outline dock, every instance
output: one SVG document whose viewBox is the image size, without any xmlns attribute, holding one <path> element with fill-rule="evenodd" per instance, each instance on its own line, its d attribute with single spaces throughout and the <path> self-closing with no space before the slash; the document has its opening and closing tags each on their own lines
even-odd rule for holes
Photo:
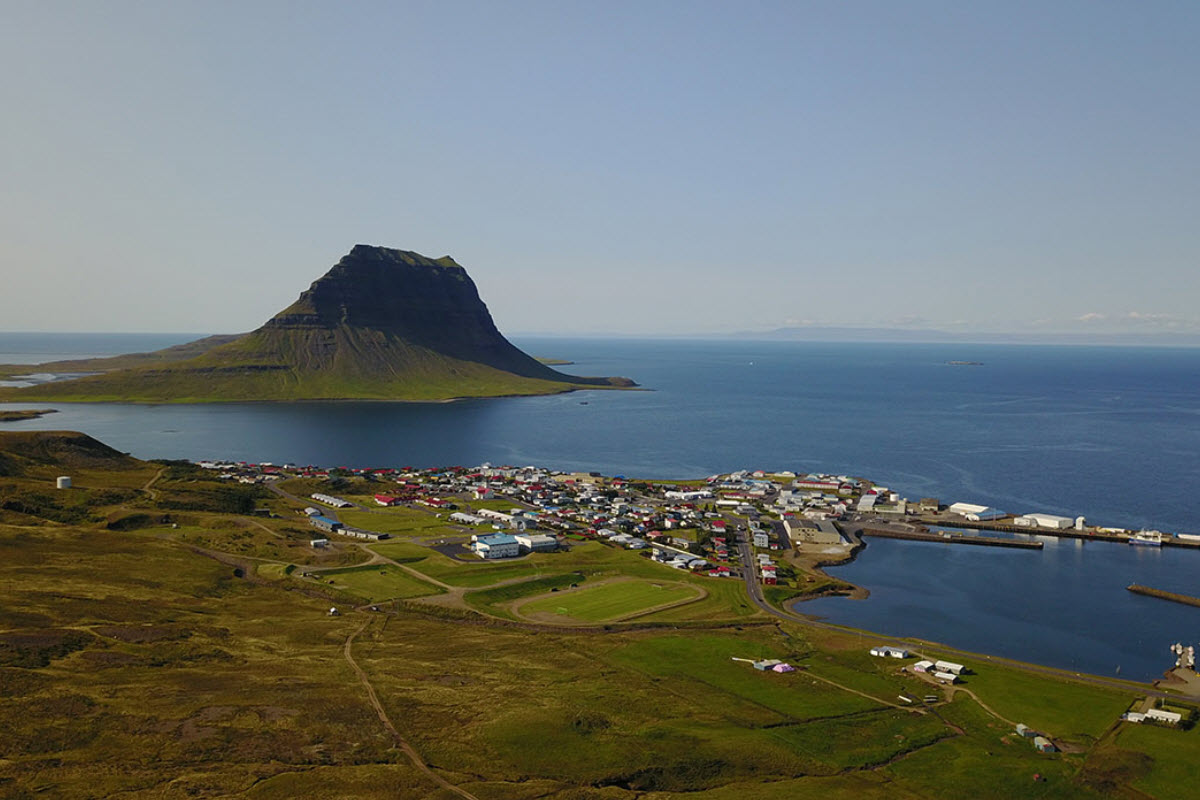
<svg viewBox="0 0 1200 800">
<path fill-rule="evenodd" d="M 1136 584 L 1132 584 L 1126 587 L 1128 591 L 1133 593 L 1188 605 L 1200 607 L 1200 598 L 1153 588 Z"/>
<path fill-rule="evenodd" d="M 863 528 L 859 534 L 863 536 L 944 543 L 950 543 L 1038 550 L 1043 549 L 1044 543 L 1040 541 L 1012 540 L 962 534 L 946 536 L 936 533 L 899 531 L 891 529 Z"/>
<path fill-rule="evenodd" d="M 924 515 L 918 518 L 921 524 L 1040 536 L 1051 536 L 1060 538 L 1110 542 L 1121 544 L 1129 544 L 1131 536 L 1127 533 L 1111 533 L 1089 528 L 1081 531 L 1073 528 L 1057 529 L 1019 526 L 998 522 L 978 522 L 948 517 Z M 1182 538 L 1178 535 L 1164 535 L 1161 546 L 1200 549 L 1200 540 L 1193 538 Z"/>
</svg>

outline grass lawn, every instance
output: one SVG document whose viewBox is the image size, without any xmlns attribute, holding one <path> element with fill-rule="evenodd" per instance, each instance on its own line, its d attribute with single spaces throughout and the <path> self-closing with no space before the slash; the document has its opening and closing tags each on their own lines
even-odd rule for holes
<svg viewBox="0 0 1200 800">
<path fill-rule="evenodd" d="M 1121 760 L 1142 774 L 1133 781 L 1134 786 L 1155 796 L 1164 798 L 1177 796 L 1182 787 L 1195 786 L 1200 779 L 1200 729 L 1182 730 L 1154 725 L 1124 723 L 1114 739 L 1118 749 L 1145 754 L 1149 759 L 1126 758 Z"/>
<path fill-rule="evenodd" d="M 1135 694 L 1071 683 L 1044 676 L 1026 673 L 975 660 L 970 666 L 978 673 L 964 676 L 963 685 L 975 692 L 980 699 L 999 714 L 1015 722 L 1021 722 L 1055 736 L 1077 741 L 1093 742 L 1127 709 Z"/>
<path fill-rule="evenodd" d="M 1041 754 L 1035 751 L 1030 742 L 1015 735 L 1002 723 L 994 719 L 969 698 L 962 697 L 939 709 L 939 713 L 945 720 L 963 730 L 965 735 L 948 738 L 884 768 L 883 772 L 896 780 L 898 785 L 921 797 L 984 798 L 1055 798 L 1063 800 L 1079 800 L 1102 796 L 1077 783 L 1074 778 L 1081 764 L 1081 758 L 1057 754 Z M 1042 775 L 1043 781 L 1033 781 L 1034 774 Z"/>
<path fill-rule="evenodd" d="M 385 564 L 345 568 L 319 573 L 319 580 L 332 586 L 335 590 L 347 592 L 361 597 L 370 602 L 399 598 L 409 598 L 441 593 L 442 589 L 423 582 L 394 566 Z"/>
<path fill-rule="evenodd" d="M 602 622 L 623 618 L 643 610 L 696 597 L 700 594 L 696 587 L 674 583 L 655 583 L 642 580 L 627 580 L 607 583 L 540 598 L 524 603 L 518 610 L 523 614 L 549 613 L 587 622 Z"/>
<path fill-rule="evenodd" d="M 339 520 L 352 527 L 391 534 L 393 536 L 445 536 L 458 535 L 459 532 L 449 527 L 447 519 L 438 519 L 435 515 L 413 509 L 394 507 L 373 512 L 354 510 L 338 510 L 337 515 Z"/>
<path fill-rule="evenodd" d="M 877 704 L 858 695 L 834 689 L 799 672 L 780 674 L 755 670 L 751 664 L 731 661 L 731 657 L 748 658 L 792 658 L 784 643 L 772 644 L 744 635 L 697 635 L 687 636 L 659 636 L 640 640 L 612 652 L 608 657 L 611 661 L 647 674 L 669 678 L 676 690 L 702 697 L 713 691 L 735 696 L 779 716 L 776 721 L 797 721 L 848 714 L 881 708 Z"/>
</svg>

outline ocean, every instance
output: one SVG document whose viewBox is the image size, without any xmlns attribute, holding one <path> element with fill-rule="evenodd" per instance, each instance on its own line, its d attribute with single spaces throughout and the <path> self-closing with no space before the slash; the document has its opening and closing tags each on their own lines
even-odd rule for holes
<svg viewBox="0 0 1200 800">
<path fill-rule="evenodd" d="M 826 472 L 864 476 L 909 496 L 987 504 L 1012 512 L 1050 512 L 1111 526 L 1197 532 L 1191 492 L 1200 475 L 1200 349 L 1015 345 L 816 343 L 730 341 L 513 338 L 530 354 L 572 360 L 563 370 L 583 375 L 625 375 L 641 383 L 641 391 L 587 391 L 555 396 L 414 404 L 342 402 L 330 403 L 176 405 L 58 404 L 60 412 L 38 420 L 9 424 L 4 429 L 77 429 L 142 458 L 214 458 L 337 466 L 524 464 L 652 478 L 698 477 L 745 468 Z M 1200 553 L 1052 541 L 1041 553 L 875 540 L 853 564 L 831 571 L 873 591 L 865 602 L 832 597 L 802 604 L 801 610 L 843 624 L 1085 671 L 1149 680 L 1171 664 L 1166 646 L 1195 635 L 1197 610 L 1131 595 L 1123 587 L 1134 581 L 1197 595 Z M 29 341 L 0 333 L 0 361 L 34 363 Z M 87 335 L 60 335 L 52 344 L 59 353 L 100 354 Z M 126 337 L 123 351 L 153 349 L 197 337 Z"/>
</svg>

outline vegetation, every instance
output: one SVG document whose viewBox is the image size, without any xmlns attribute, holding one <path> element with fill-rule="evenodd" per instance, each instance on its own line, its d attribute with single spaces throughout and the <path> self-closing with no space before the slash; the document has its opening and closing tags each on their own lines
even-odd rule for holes
<svg viewBox="0 0 1200 800">
<path fill-rule="evenodd" d="M 651 609 L 698 598 L 701 594 L 695 587 L 683 584 L 633 580 L 607 582 L 534 600 L 521 605 L 518 610 L 522 616 L 556 615 L 585 622 L 602 622 L 623 619 Z"/>
<path fill-rule="evenodd" d="M 1116 722 L 1138 695 L 962 657 L 974 671 L 952 694 L 903 669 L 908 661 L 872 658 L 856 634 L 776 621 L 749 607 L 741 581 L 689 575 L 594 541 L 505 563 L 454 560 L 428 546 L 429 537 L 369 545 L 341 538 L 315 549 L 286 501 L 272 500 L 278 519 L 199 507 L 226 485 L 183 464 L 144 463 L 62 434 L 12 439 L 0 434 L 7 492 L 46 503 L 0 518 L 0 793 L 4 797 L 451 798 L 432 776 L 480 800 L 684 800 L 779 800 L 783 798 L 984 797 L 1026 798 L 1179 797 L 1200 777 L 1200 732 Z M 1041 755 L 1008 722 L 1023 721 L 1050 735 L 1066 752 Z M 538 625 L 527 617 L 528 608 L 563 608 L 588 625 Z M 704 598 L 616 623 L 666 593 L 693 597 L 702 589 Z M 777 674 L 736 659 L 783 659 L 798 670 Z M 66 492 L 52 489 L 56 474 L 71 474 L 80 485 Z M 936 703 L 903 705 L 900 695 L 939 697 Z M 74 508 L 82 515 L 72 522 L 51 518 Z M 363 563 L 373 550 L 396 562 Z"/>
</svg>

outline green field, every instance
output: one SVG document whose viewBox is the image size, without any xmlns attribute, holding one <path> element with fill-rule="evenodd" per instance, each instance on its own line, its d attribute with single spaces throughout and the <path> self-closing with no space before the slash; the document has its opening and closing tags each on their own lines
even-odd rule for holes
<svg viewBox="0 0 1200 800">
<path fill-rule="evenodd" d="M 369 603 L 391 599 L 420 597 L 439 593 L 444 590 L 420 580 L 392 565 L 374 564 L 374 565 L 343 568 L 314 573 L 314 578 L 308 580 L 317 580 L 340 592 L 346 592 L 360 597 Z"/>
<path fill-rule="evenodd" d="M 1128 707 L 1135 695 L 1132 690 L 1128 693 L 1059 680 L 1048 676 L 1035 675 L 977 660 L 972 663 L 973 674 L 965 676 L 962 682 L 999 714 L 1007 718 L 1073 741 L 1094 742 Z"/>
<path fill-rule="evenodd" d="M 625 618 L 647 609 L 699 597 L 700 593 L 696 587 L 681 584 L 648 582 L 643 580 L 622 580 L 560 593 L 527 602 L 518 607 L 520 615 L 550 614 L 588 622 L 603 622 Z"/>
<path fill-rule="evenodd" d="M 337 510 L 338 519 L 349 526 L 388 534 L 399 537 L 415 536 L 420 537 L 455 536 L 462 534 L 449 526 L 446 519 L 439 519 L 432 513 L 402 507 L 382 508 L 377 511 Z"/>
</svg>

